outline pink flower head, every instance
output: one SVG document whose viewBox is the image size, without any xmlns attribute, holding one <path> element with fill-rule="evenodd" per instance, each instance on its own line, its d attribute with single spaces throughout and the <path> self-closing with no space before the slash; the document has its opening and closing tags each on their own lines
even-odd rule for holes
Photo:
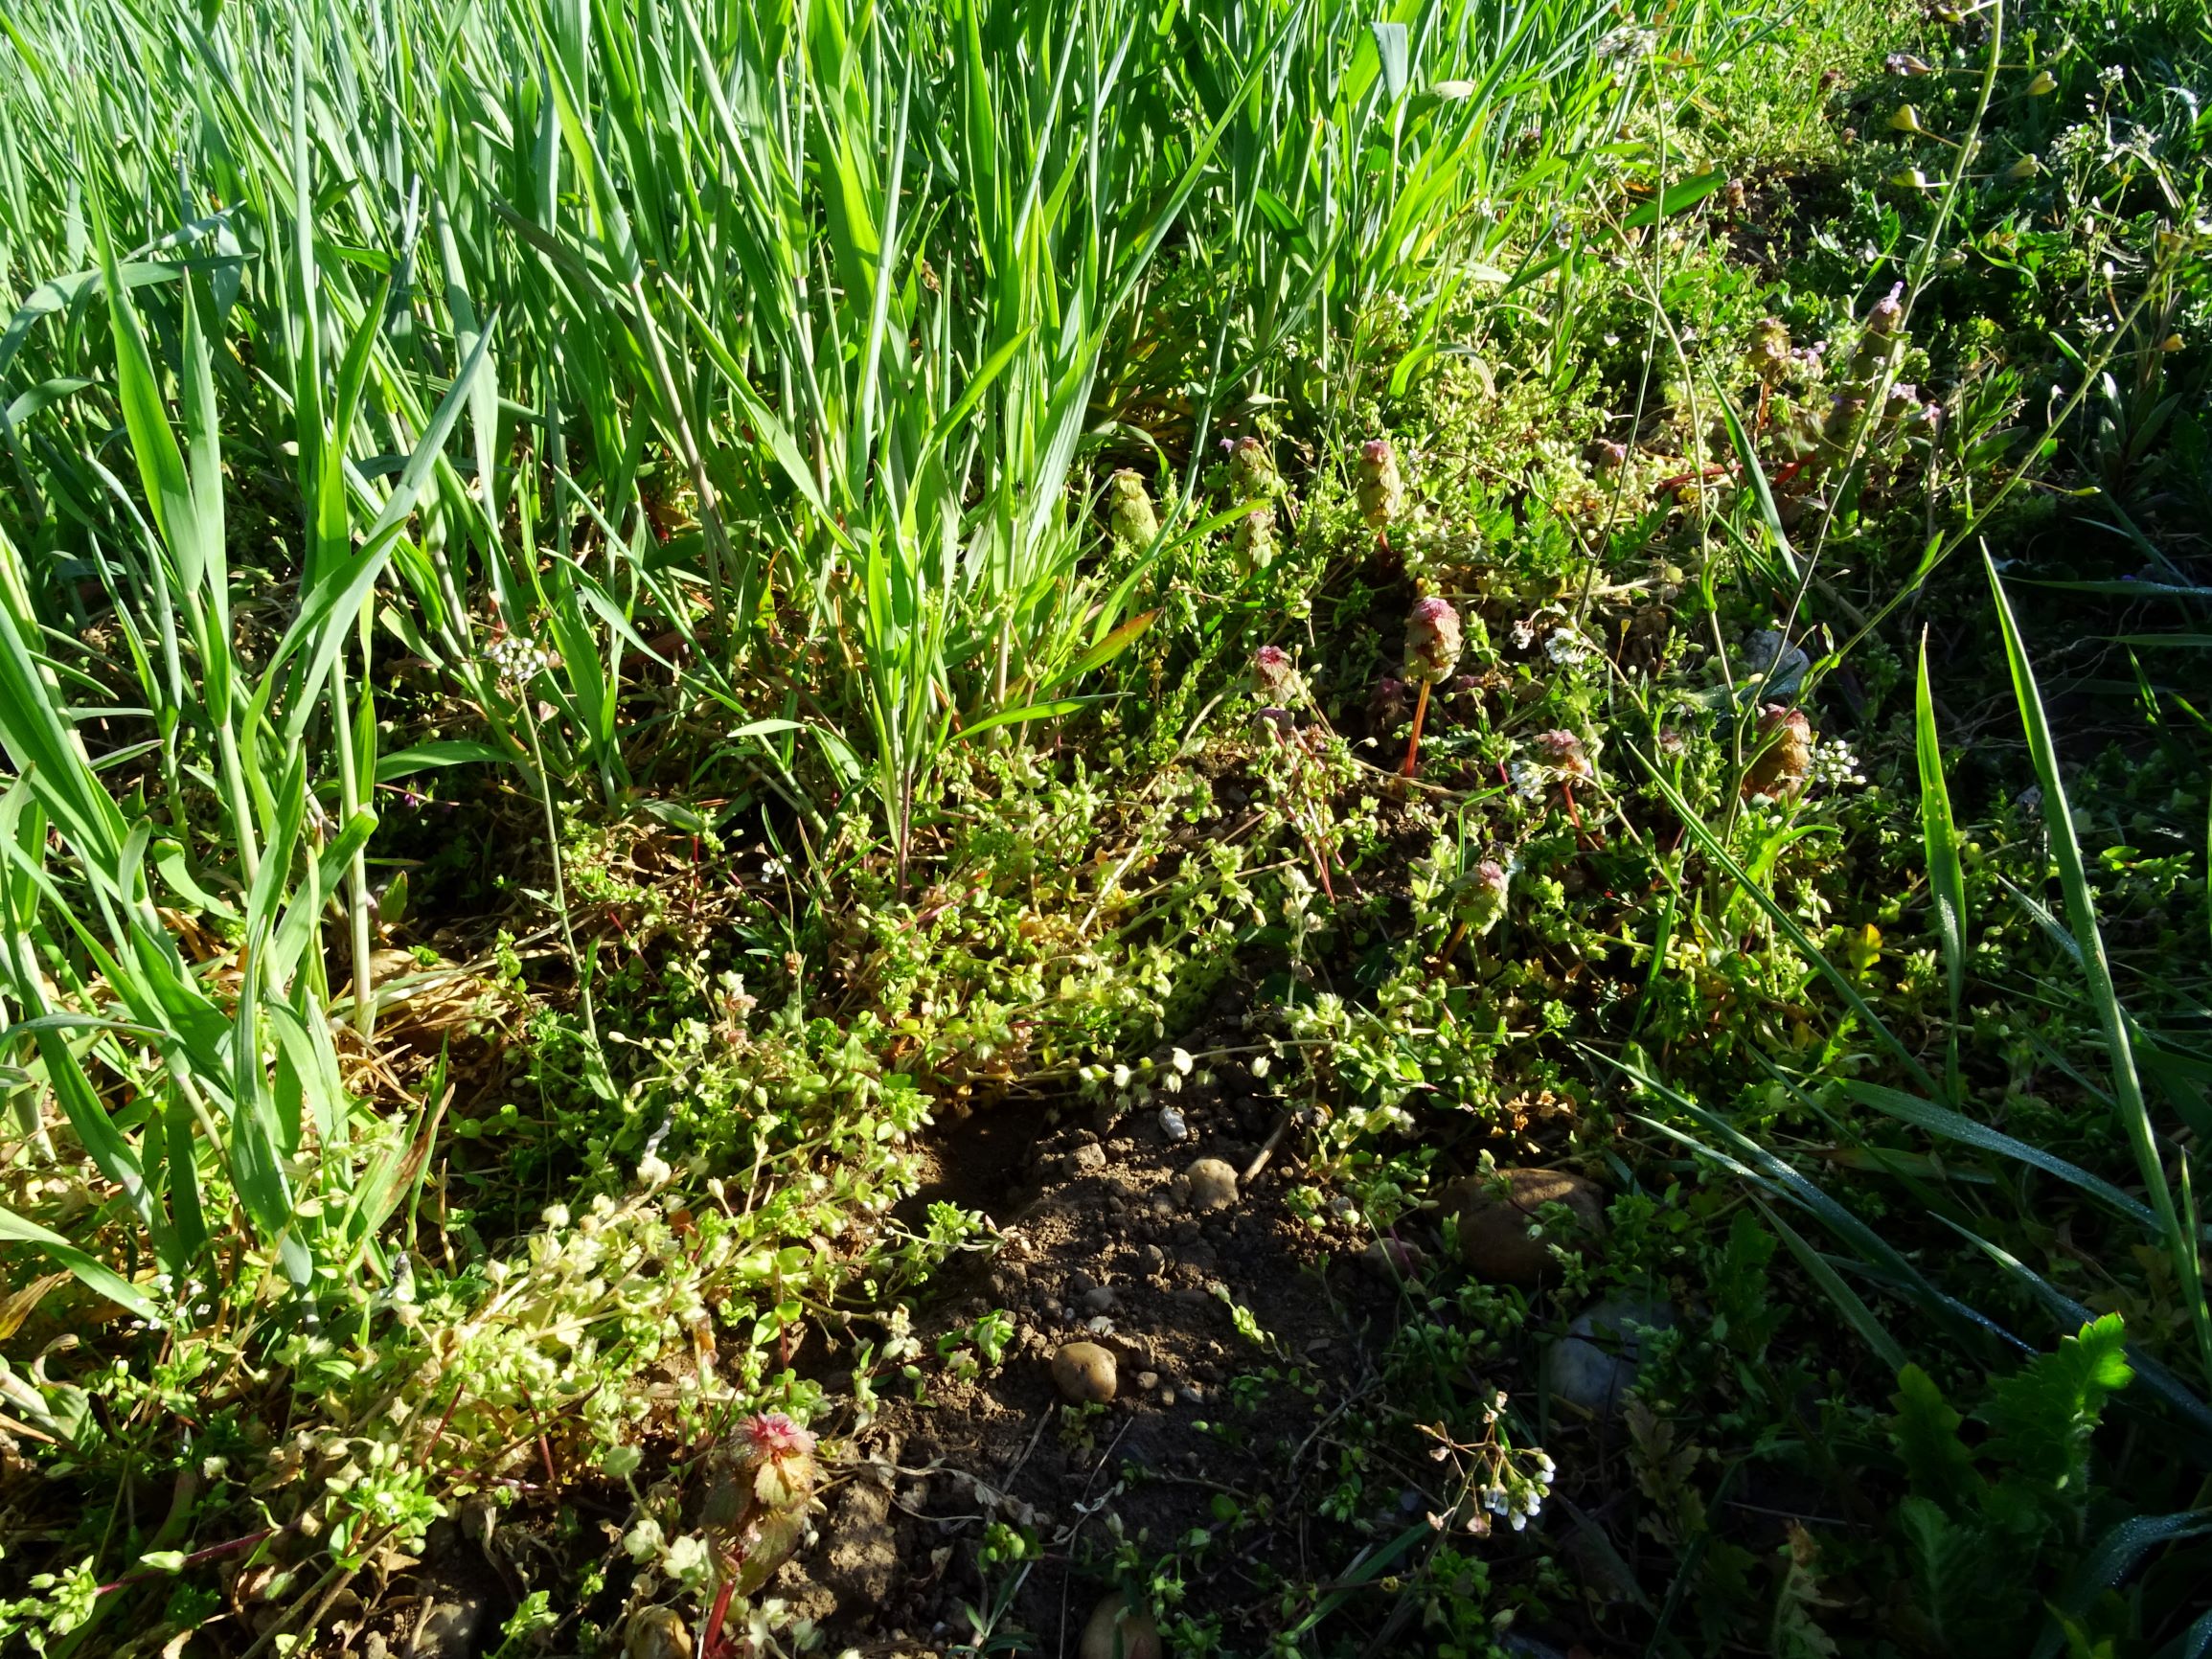
<svg viewBox="0 0 2212 1659">
<path fill-rule="evenodd" d="M 744 1453 L 750 1461 L 763 1463 L 810 1455 L 815 1447 L 815 1437 L 785 1413 L 767 1412 L 753 1416 L 741 1425 L 740 1436 Z"/>
<path fill-rule="evenodd" d="M 1279 647 L 1270 645 L 1260 648 L 1254 654 L 1251 665 L 1251 682 L 1254 693 L 1273 702 L 1288 699 L 1295 687 L 1296 675 L 1288 653 Z"/>
<path fill-rule="evenodd" d="M 1404 663 L 1409 677 L 1434 685 L 1441 683 L 1451 675 L 1462 650 L 1461 622 L 1448 601 L 1433 595 L 1416 602 L 1408 619 Z"/>
<path fill-rule="evenodd" d="M 1486 858 L 1478 862 L 1462 875 L 1454 885 L 1455 910 L 1459 920 L 1470 931 L 1479 935 L 1488 933 L 1504 913 L 1510 889 L 1510 873 L 1495 860 Z"/>
<path fill-rule="evenodd" d="M 1584 779 L 1594 775 L 1581 738 L 1573 733 L 1561 728 L 1538 734 L 1532 741 L 1551 766 L 1567 779 Z"/>
<path fill-rule="evenodd" d="M 1867 333 L 1886 337 L 1895 332 L 1903 321 L 1904 307 L 1902 299 L 1904 284 L 1898 282 L 1883 299 L 1878 302 L 1871 310 L 1866 325 Z"/>
</svg>

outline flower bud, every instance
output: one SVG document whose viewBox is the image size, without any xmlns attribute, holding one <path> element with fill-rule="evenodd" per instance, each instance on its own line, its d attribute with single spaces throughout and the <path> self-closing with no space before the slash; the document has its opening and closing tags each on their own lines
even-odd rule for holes
<svg viewBox="0 0 2212 1659">
<path fill-rule="evenodd" d="M 2058 83 L 2054 76 L 2047 69 L 2038 72 L 2027 87 L 2027 95 L 2031 97 L 2040 97 L 2048 96 L 2058 90 Z"/>
<path fill-rule="evenodd" d="M 2003 176 L 2009 182 L 2022 182 L 2036 177 L 2041 170 L 2037 157 L 2031 153 L 2022 155 L 2012 164 Z"/>
<path fill-rule="evenodd" d="M 1536 735 L 1533 744 L 1549 766 L 1563 778 L 1571 780 L 1593 778 L 1594 772 L 1582 739 L 1570 731 L 1555 729 Z"/>
<path fill-rule="evenodd" d="M 1273 508 L 1263 503 L 1254 506 L 1239 519 L 1232 534 L 1232 546 L 1247 573 L 1264 570 L 1270 565 L 1275 553 L 1276 515 Z"/>
<path fill-rule="evenodd" d="M 1483 859 L 1453 883 L 1451 898 L 1455 917 L 1471 934 L 1486 935 L 1503 915 L 1509 895 L 1510 879 L 1508 872 L 1494 860 Z"/>
<path fill-rule="evenodd" d="M 1761 380 L 1772 385 L 1781 379 L 1790 367 L 1791 343 L 1788 328 L 1780 319 L 1768 315 L 1754 325 L 1748 354 L 1755 373 Z"/>
<path fill-rule="evenodd" d="M 1383 676 L 1377 681 L 1370 693 L 1368 711 L 1371 721 L 1379 730 L 1387 731 L 1402 722 L 1411 713 L 1411 693 L 1405 681 L 1390 676 Z"/>
<path fill-rule="evenodd" d="M 1294 695 L 1298 687 L 1298 677 L 1288 653 L 1277 646 L 1261 647 L 1254 654 L 1251 664 L 1250 683 L 1253 693 L 1271 703 L 1286 702 Z"/>
<path fill-rule="evenodd" d="M 1901 326 L 1904 316 L 1903 283 L 1895 284 L 1887 295 L 1874 306 L 1865 324 L 1866 331 L 1871 335 L 1885 337 L 1893 335 Z"/>
<path fill-rule="evenodd" d="M 1229 464 L 1229 482 L 1232 498 L 1239 502 L 1263 502 L 1275 495 L 1281 481 L 1266 447 L 1259 437 L 1247 435 L 1237 440 L 1232 449 Z"/>
<path fill-rule="evenodd" d="M 1887 123 L 1891 130 L 1915 135 L 1925 135 L 1928 131 L 1922 123 L 1915 107 L 1909 104 L 1900 106 Z"/>
<path fill-rule="evenodd" d="M 1363 519 L 1373 530 L 1383 531 L 1403 512 L 1404 484 L 1393 447 L 1386 439 L 1372 439 L 1361 445 L 1357 466 L 1357 498 Z"/>
<path fill-rule="evenodd" d="M 1448 600 L 1432 596 L 1416 602 L 1408 620 L 1404 663 L 1409 677 L 1435 685 L 1451 675 L 1462 650 L 1461 621 Z"/>
<path fill-rule="evenodd" d="M 1112 473 L 1108 486 L 1109 525 L 1114 541 L 1118 546 L 1143 548 L 1157 537 L 1159 527 L 1153 505 L 1141 476 L 1134 469 L 1123 468 Z"/>
</svg>

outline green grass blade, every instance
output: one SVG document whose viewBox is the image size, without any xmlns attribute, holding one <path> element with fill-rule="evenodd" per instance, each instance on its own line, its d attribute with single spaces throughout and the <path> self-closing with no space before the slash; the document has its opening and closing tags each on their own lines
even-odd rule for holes
<svg viewBox="0 0 2212 1659">
<path fill-rule="evenodd" d="M 2118 999 L 2042 700 L 2001 580 L 1985 551 L 1985 570 L 1995 603 L 2005 653 L 2042 797 L 2043 817 L 2091 1005 L 2105 1036 L 2116 1114 L 2136 1159 L 2138 1173 L 2157 1216 L 2178 1274 L 2187 1276 L 2194 1254 L 2180 1221 L 2156 1143 L 2134 1060 L 2129 1020 Z M 2212 1382 L 2212 1316 L 2201 1277 L 2183 1277 L 2180 1285 L 2195 1329 L 2203 1377 Z"/>
<path fill-rule="evenodd" d="M 151 1324 L 160 1324 L 162 1317 L 159 1308 L 131 1284 L 57 1234 L 0 1206 L 0 1238 L 34 1247 L 91 1289 Z"/>
<path fill-rule="evenodd" d="M 1961 1099 L 1958 1053 L 1958 1028 L 1963 1007 L 1967 960 L 1965 895 L 1958 839 L 1950 805 L 1934 717 L 1925 632 L 1919 657 L 1916 686 L 1915 734 L 1925 852 L 1946 970 L 1950 1028 L 1947 1068 L 1948 1097 L 1955 1102 Z"/>
</svg>

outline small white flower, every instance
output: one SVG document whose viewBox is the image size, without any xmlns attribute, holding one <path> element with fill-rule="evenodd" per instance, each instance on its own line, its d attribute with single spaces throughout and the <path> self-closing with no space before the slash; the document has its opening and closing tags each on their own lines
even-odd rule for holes
<svg viewBox="0 0 2212 1659">
<path fill-rule="evenodd" d="M 648 1515 L 638 1521 L 624 1536 L 623 1547 L 633 1561 L 644 1563 L 660 1552 L 664 1543 L 663 1533 L 658 1521 Z M 695 1538 L 681 1541 L 696 1543 Z"/>
<path fill-rule="evenodd" d="M 673 1176 L 673 1170 L 670 1165 L 655 1153 L 648 1152 L 639 1161 L 637 1171 L 639 1181 L 650 1191 L 666 1184 Z"/>
<path fill-rule="evenodd" d="M 663 1557 L 663 1569 L 670 1577 L 687 1584 L 704 1584 L 712 1574 L 711 1558 L 705 1540 L 697 1534 L 687 1534 L 670 1543 Z"/>
<path fill-rule="evenodd" d="M 1556 665 L 1564 668 L 1575 667 L 1589 660 L 1595 653 L 1591 647 L 1572 627 L 1562 627 L 1551 633 L 1545 641 L 1544 648 L 1546 653 Z"/>
</svg>

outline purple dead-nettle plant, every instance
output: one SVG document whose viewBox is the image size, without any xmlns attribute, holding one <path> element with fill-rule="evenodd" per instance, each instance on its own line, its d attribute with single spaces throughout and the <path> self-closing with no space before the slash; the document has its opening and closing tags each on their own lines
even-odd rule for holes
<svg viewBox="0 0 2212 1659">
<path fill-rule="evenodd" d="M 1301 730 L 1291 711 L 1281 707 L 1263 707 L 1254 716 L 1255 731 L 1284 759 L 1280 772 L 1272 775 L 1280 789 L 1287 816 L 1297 830 L 1314 862 L 1320 885 L 1331 901 L 1334 900 L 1327 836 L 1329 783 L 1326 762 L 1328 735 L 1320 726 Z M 1261 650 L 1277 652 L 1288 673 L 1287 655 L 1271 646 Z"/>
<path fill-rule="evenodd" d="M 1407 717 L 1412 706 L 1412 688 L 1402 679 L 1386 675 L 1378 679 L 1371 691 L 1368 702 L 1368 712 L 1371 723 L 1379 734 L 1393 729 Z"/>
<path fill-rule="evenodd" d="M 1265 443 L 1256 436 L 1247 435 L 1236 440 L 1229 452 L 1229 483 L 1232 499 L 1240 503 L 1266 502 L 1276 494 L 1280 486 L 1280 477 Z"/>
<path fill-rule="evenodd" d="M 1363 443 L 1358 453 L 1357 493 L 1363 521 L 1381 537 L 1386 538 L 1388 527 L 1402 515 L 1405 502 L 1405 487 L 1396 453 L 1388 440 L 1378 438 Z"/>
<path fill-rule="evenodd" d="M 1299 678 L 1289 654 L 1280 647 L 1269 645 L 1259 648 L 1252 657 L 1250 682 L 1253 693 L 1270 703 L 1285 703 L 1294 699 L 1300 688 Z"/>
<path fill-rule="evenodd" d="M 1555 729 L 1539 734 L 1531 740 L 1547 764 L 1562 780 L 1588 779 L 1594 775 L 1583 739 L 1571 731 Z"/>
<path fill-rule="evenodd" d="M 1407 678 L 1418 683 L 1418 693 L 1406 750 L 1400 775 L 1409 778 L 1415 774 L 1420 738 L 1432 687 L 1448 679 L 1455 670 L 1464 646 L 1460 619 L 1451 604 L 1442 597 L 1432 596 L 1417 601 L 1408 618 L 1404 663 Z"/>
<path fill-rule="evenodd" d="M 1891 290 L 1872 308 L 1866 325 L 1869 330 L 1883 335 L 1894 333 L 1901 325 L 1904 317 L 1904 284 L 1900 282 L 1893 284 Z"/>
<path fill-rule="evenodd" d="M 1464 940 L 1471 934 L 1479 939 L 1491 932 L 1505 914 L 1511 882 L 1511 868 L 1495 859 L 1482 858 L 1452 882 L 1447 896 L 1453 920 L 1452 929 L 1436 962 L 1439 968 L 1448 962 Z"/>
<path fill-rule="evenodd" d="M 1770 387 L 1779 382 L 1792 365 L 1792 344 L 1787 326 L 1778 318 L 1769 316 L 1762 319 L 1754 326 L 1748 354 L 1755 373 L 1764 385 Z"/>
<path fill-rule="evenodd" d="M 1109 526 L 1115 545 L 1125 549 L 1141 549 L 1150 545 L 1157 536 L 1159 526 L 1153 504 L 1141 476 L 1134 469 L 1121 468 L 1110 476 L 1107 492 Z"/>
<path fill-rule="evenodd" d="M 1564 729 L 1555 729 L 1537 734 L 1529 742 L 1538 759 L 1534 764 L 1519 761 L 1508 771 L 1519 793 L 1528 798 L 1540 798 L 1544 784 L 1556 784 L 1561 790 L 1562 800 L 1579 836 L 1585 832 L 1574 790 L 1576 783 L 1593 781 L 1596 776 L 1589 744 L 1580 735 Z"/>
<path fill-rule="evenodd" d="M 1276 513 L 1272 507 L 1262 502 L 1253 505 L 1239 518 L 1232 533 L 1232 546 L 1244 571 L 1248 574 L 1264 570 L 1271 564 L 1275 550 Z"/>
<path fill-rule="evenodd" d="M 813 1498 L 820 1472 L 814 1455 L 815 1436 L 783 1412 L 766 1412 L 750 1417 L 710 1456 L 708 1490 L 700 1513 L 700 1528 L 712 1549 L 718 1585 L 703 1646 L 715 1652 L 733 1595 L 752 1595 L 794 1551 L 804 1534 L 806 1513 Z"/>
</svg>

